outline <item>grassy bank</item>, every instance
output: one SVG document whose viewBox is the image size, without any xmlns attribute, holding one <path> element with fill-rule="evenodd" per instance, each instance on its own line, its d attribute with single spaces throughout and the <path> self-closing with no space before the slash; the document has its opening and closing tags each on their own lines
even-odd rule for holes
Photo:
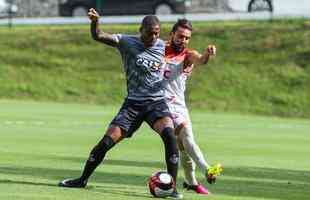
<svg viewBox="0 0 310 200">
<path fill-rule="evenodd" d="M 189 81 L 187 93 L 189 104 L 192 108 L 202 108 L 210 110 L 283 116 L 310 117 L 310 21 L 302 20 L 292 21 L 285 21 L 263 22 L 228 22 L 194 23 L 195 30 L 192 40 L 191 47 L 202 51 L 210 43 L 217 44 L 218 54 L 207 66 L 198 67 Z M 125 81 L 118 52 L 112 48 L 97 43 L 91 40 L 89 33 L 89 26 L 51 26 L 15 27 L 10 30 L 5 27 L 0 27 L 0 98 L 13 99 L 30 99 L 48 101 L 108 104 L 120 104 L 126 92 Z M 107 25 L 106 30 L 113 33 L 118 32 L 135 33 L 139 25 Z M 163 24 L 162 38 L 167 38 L 171 24 Z"/>
</svg>

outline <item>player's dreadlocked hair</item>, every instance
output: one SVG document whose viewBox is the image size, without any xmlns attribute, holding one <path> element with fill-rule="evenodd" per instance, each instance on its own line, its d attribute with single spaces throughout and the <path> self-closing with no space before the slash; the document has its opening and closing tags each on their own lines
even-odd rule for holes
<svg viewBox="0 0 310 200">
<path fill-rule="evenodd" d="M 175 31 L 179 28 L 177 27 L 181 27 L 187 29 L 191 31 L 193 30 L 192 25 L 190 21 L 184 18 L 182 19 L 178 19 L 178 20 L 174 25 L 171 32 L 177 32 Z"/>
<path fill-rule="evenodd" d="M 160 22 L 157 16 L 153 15 L 148 15 L 144 17 L 141 24 L 141 27 L 149 27 L 157 25 L 160 25 Z"/>
</svg>

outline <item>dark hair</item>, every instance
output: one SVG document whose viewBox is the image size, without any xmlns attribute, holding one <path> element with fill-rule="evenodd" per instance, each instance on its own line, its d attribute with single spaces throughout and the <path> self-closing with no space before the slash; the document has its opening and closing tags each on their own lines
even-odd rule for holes
<svg viewBox="0 0 310 200">
<path fill-rule="evenodd" d="M 171 32 L 177 32 L 175 31 L 179 28 L 178 27 L 186 28 L 184 29 L 189 29 L 191 31 L 193 30 L 192 25 L 190 21 L 184 18 L 182 19 L 178 19 L 178 21 L 174 24 Z"/>
<path fill-rule="evenodd" d="M 141 24 L 141 28 L 150 27 L 158 25 L 160 25 L 160 22 L 157 16 L 153 15 L 148 15 L 144 17 Z"/>
</svg>

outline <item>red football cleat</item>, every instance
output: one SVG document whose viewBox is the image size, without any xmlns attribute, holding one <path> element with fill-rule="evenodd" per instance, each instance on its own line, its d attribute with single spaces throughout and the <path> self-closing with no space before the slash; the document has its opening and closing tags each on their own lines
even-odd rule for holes
<svg viewBox="0 0 310 200">
<path fill-rule="evenodd" d="M 188 190 L 192 190 L 199 194 L 206 195 L 210 194 L 209 193 L 208 189 L 201 184 L 195 185 L 190 185 L 185 182 L 183 183 L 183 187 L 187 189 Z"/>
</svg>

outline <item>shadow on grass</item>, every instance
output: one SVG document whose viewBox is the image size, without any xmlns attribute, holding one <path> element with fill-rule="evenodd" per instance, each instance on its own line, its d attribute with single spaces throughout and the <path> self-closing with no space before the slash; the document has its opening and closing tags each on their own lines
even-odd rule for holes
<svg viewBox="0 0 310 200">
<path fill-rule="evenodd" d="M 224 174 L 229 176 L 253 179 L 270 179 L 276 181 L 286 181 L 291 183 L 298 182 L 304 182 L 310 184 L 310 171 L 293 170 L 283 169 L 270 168 L 254 167 L 224 167 Z"/>
<path fill-rule="evenodd" d="M 89 187 L 89 191 L 95 191 L 97 193 L 108 194 L 112 194 L 119 195 L 127 197 L 129 196 L 134 197 L 140 197 L 154 199 L 150 194 L 146 193 L 147 190 L 145 190 L 145 193 L 139 192 L 141 193 L 130 191 L 128 191 L 120 189 L 120 187 L 111 187 L 104 185 L 106 186 L 103 186 Z"/>
<path fill-rule="evenodd" d="M 90 192 L 100 193 L 104 194 L 119 195 L 128 197 L 128 196 L 144 198 L 152 198 L 150 194 L 143 193 L 139 193 L 134 191 L 128 191 L 120 190 L 120 188 L 118 187 L 111 187 L 104 185 L 106 186 L 87 186 L 85 189 L 86 190 Z M 12 180 L 5 179 L 3 180 L 0 179 L 0 185 L 3 184 L 7 185 L 12 184 L 28 185 L 35 186 L 43 186 L 54 187 L 58 187 L 58 185 L 56 184 L 47 183 L 37 182 L 24 181 Z M 58 188 L 61 189 L 70 189 L 68 188 Z M 84 190 L 80 188 L 79 188 L 77 189 L 82 190 Z"/>
<path fill-rule="evenodd" d="M 146 167 L 153 168 L 163 168 L 165 167 L 165 163 L 164 162 L 154 161 L 141 161 L 123 160 L 122 160 L 108 159 L 104 160 L 104 165 L 113 165 L 124 166 L 139 167 L 148 168 Z M 72 162 L 84 164 L 87 159 L 87 157 L 78 157 L 60 156 L 48 155 L 43 158 L 47 159 L 52 160 L 59 162 L 59 161 Z M 42 156 L 40 155 L 37 156 L 38 159 L 42 159 Z M 32 154 L 31 156 L 32 160 L 34 156 Z"/>
<path fill-rule="evenodd" d="M 18 184 L 27 185 L 42 186 L 50 186 L 55 187 L 58 185 L 47 183 L 33 182 L 27 181 L 23 181 L 11 180 L 5 179 L 1 180 L 0 178 L 0 184 Z"/>
<path fill-rule="evenodd" d="M 0 167 L 0 174 L 27 175 L 53 180 L 55 180 L 55 185 L 57 185 L 60 180 L 67 178 L 75 178 L 80 176 L 81 172 L 80 170 L 60 169 L 49 168 L 27 167 Z M 111 183 L 112 184 L 119 184 L 143 186 L 145 185 L 148 177 L 140 175 L 129 174 L 119 173 L 114 173 L 106 172 L 108 173 L 100 172 L 96 171 L 91 178 L 90 182 L 101 182 L 107 184 Z"/>
<path fill-rule="evenodd" d="M 220 176 L 218 179 L 218 183 L 215 185 L 207 186 L 210 190 L 216 193 L 228 195 L 233 196 L 245 196 L 250 197 L 278 199 L 289 200 L 295 199 L 302 200 L 300 199 L 310 200 L 310 171 L 287 170 L 283 169 L 267 168 L 250 167 L 230 168 L 229 167 L 224 169 L 222 180 Z"/>
<path fill-rule="evenodd" d="M 223 176 L 218 178 L 217 184 L 208 186 L 211 191 L 215 194 L 219 194 L 242 197 L 254 197 L 258 198 L 288 200 L 295 199 L 302 200 L 300 199 L 310 200 L 310 171 L 303 171 L 267 168 L 247 167 L 233 168 L 226 167 Z M 137 186 L 146 186 L 148 176 L 132 174 L 130 172 L 120 173 L 103 172 L 97 171 L 90 181 L 90 185 L 89 189 L 95 192 L 109 193 L 127 196 L 148 197 L 148 196 L 141 193 L 133 193 L 122 189 L 118 187 L 114 187 L 114 189 L 106 188 L 110 184 L 119 184 Z M 13 183 L 21 184 L 40 185 L 53 186 L 57 185 L 58 181 L 65 178 L 78 177 L 82 173 L 78 170 L 30 167 L 0 167 L 0 173 L 4 174 L 23 175 L 31 176 L 49 179 L 55 181 L 55 185 L 43 183 L 34 183 L 22 181 L 18 181 L 0 180 L 0 184 Z M 113 160 L 112 159 L 110 164 L 114 162 L 119 165 L 134 166 L 143 166 L 145 162 Z M 93 182 L 102 182 L 105 186 L 94 186 Z M 179 180 L 179 184 L 181 184 L 182 180 Z"/>
<path fill-rule="evenodd" d="M 163 168 L 165 167 L 165 163 L 164 162 L 146 161 L 141 161 L 123 160 L 116 160 L 106 159 L 108 160 L 104 160 L 104 165 L 109 165 L 128 166 L 134 167 L 153 168 Z M 75 157 L 60 157 L 65 161 L 71 161 L 79 163 L 83 163 L 86 161 L 87 157 L 83 158 Z M 57 157 L 58 162 L 59 161 L 59 157 Z"/>
</svg>

